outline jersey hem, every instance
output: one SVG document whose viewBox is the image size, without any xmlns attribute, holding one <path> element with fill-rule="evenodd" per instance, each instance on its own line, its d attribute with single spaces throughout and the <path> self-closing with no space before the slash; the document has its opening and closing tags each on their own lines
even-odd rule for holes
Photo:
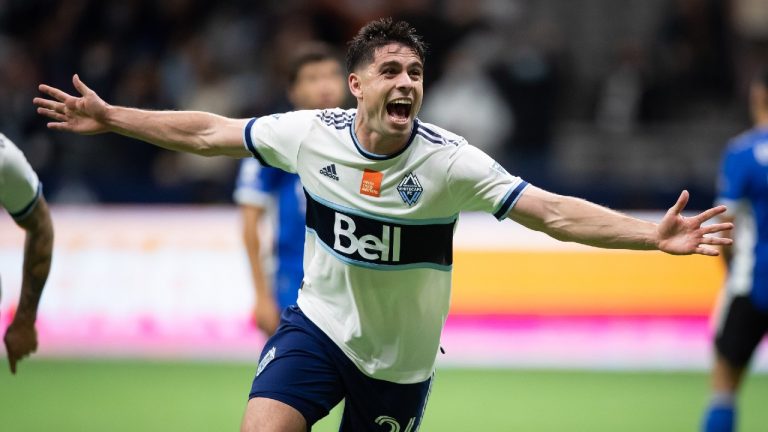
<svg viewBox="0 0 768 432">
<path fill-rule="evenodd" d="M 330 333 L 325 328 L 325 324 L 321 317 L 312 312 L 316 309 L 307 304 L 305 299 L 300 296 L 297 301 L 297 304 L 309 321 L 313 323 L 318 328 L 336 345 L 361 373 L 371 378 L 398 384 L 413 384 L 423 382 L 428 379 L 434 374 L 437 351 L 435 353 L 435 361 L 433 361 L 428 373 L 418 372 L 384 373 L 374 373 L 367 370 L 361 359 L 350 349 L 344 344 L 339 341 Z"/>
<path fill-rule="evenodd" d="M 30 215 L 38 203 L 39 199 L 42 194 L 42 183 L 38 183 L 38 186 L 34 196 L 31 201 L 20 210 L 16 212 L 9 212 L 11 216 L 15 221 L 19 221 Z"/>
</svg>

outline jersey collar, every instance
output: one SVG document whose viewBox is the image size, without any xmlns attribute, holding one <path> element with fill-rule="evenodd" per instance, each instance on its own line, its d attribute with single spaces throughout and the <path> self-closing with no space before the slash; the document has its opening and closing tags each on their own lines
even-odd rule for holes
<svg viewBox="0 0 768 432">
<path fill-rule="evenodd" d="M 349 125 L 349 133 L 356 148 L 361 155 L 368 159 L 379 161 L 384 160 L 392 159 L 398 156 L 408 149 L 415 137 L 419 126 L 419 120 L 414 118 L 414 122 L 410 136 L 405 146 L 396 152 L 392 154 L 385 155 L 368 152 L 361 146 L 354 131 L 354 127 L 356 115 L 355 113 Z"/>
</svg>

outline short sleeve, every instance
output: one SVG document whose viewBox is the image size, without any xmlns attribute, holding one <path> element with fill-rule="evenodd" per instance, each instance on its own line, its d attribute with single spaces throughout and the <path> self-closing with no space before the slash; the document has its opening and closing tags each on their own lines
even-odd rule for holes
<svg viewBox="0 0 768 432">
<path fill-rule="evenodd" d="M 453 161 L 448 172 L 449 189 L 453 198 L 459 203 L 461 211 L 481 211 L 493 214 L 499 220 L 504 219 L 509 211 L 515 204 L 528 184 L 520 178 L 509 174 L 503 167 L 482 151 L 468 144 L 464 144 L 459 147 L 452 157 Z"/>
<path fill-rule="evenodd" d="M 750 161 L 748 157 L 751 153 L 744 151 L 736 151 L 729 147 L 722 158 L 717 184 L 717 201 L 720 203 L 732 203 L 740 200 L 746 197 L 748 192 L 747 190 L 749 182 L 750 168 L 749 170 Z"/>
<path fill-rule="evenodd" d="M 235 202 L 240 205 L 250 205 L 260 207 L 265 207 L 269 199 L 269 195 L 262 181 L 262 175 L 263 171 L 268 170 L 276 171 L 274 168 L 262 167 L 256 159 L 242 159 L 236 182 L 233 198 Z"/>
<path fill-rule="evenodd" d="M 244 132 L 244 143 L 249 152 L 264 165 L 281 169 L 295 174 L 299 148 L 317 118 L 317 111 L 311 110 L 304 111 L 297 111 L 251 119 L 246 125 Z"/>
<path fill-rule="evenodd" d="M 21 151 L 8 139 L 0 133 L 0 204 L 17 220 L 21 219 L 31 212 L 38 200 L 41 193 L 41 186 L 38 178 Z"/>
</svg>

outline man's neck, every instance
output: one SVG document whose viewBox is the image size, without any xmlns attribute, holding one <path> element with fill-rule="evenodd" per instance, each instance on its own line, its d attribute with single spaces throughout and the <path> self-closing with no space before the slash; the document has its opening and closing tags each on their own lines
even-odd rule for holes
<svg viewBox="0 0 768 432">
<path fill-rule="evenodd" d="M 377 155 L 390 155 L 397 152 L 406 146 L 410 137 L 412 130 L 409 130 L 406 135 L 387 136 L 372 130 L 366 126 L 365 119 L 360 115 L 360 111 L 358 111 L 355 122 L 354 131 L 356 137 L 361 147 L 368 152 Z"/>
</svg>

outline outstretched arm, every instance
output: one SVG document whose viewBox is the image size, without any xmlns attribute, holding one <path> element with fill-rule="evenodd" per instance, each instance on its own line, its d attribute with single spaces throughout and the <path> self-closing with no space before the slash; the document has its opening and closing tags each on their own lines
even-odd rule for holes
<svg viewBox="0 0 768 432">
<path fill-rule="evenodd" d="M 689 195 L 687 191 L 683 191 L 674 206 L 669 209 L 659 224 L 630 217 L 581 199 L 554 194 L 529 185 L 507 217 L 529 228 L 543 232 L 559 240 L 575 242 L 603 248 L 646 250 L 657 249 L 674 255 L 699 254 L 713 256 L 719 255 L 716 245 L 729 245 L 732 241 L 728 238 L 712 237 L 707 235 L 731 229 L 733 225 L 729 223 L 719 223 L 706 226 L 701 226 L 713 217 L 727 211 L 724 206 L 715 207 L 689 218 L 683 217 L 681 213 L 688 201 Z"/>
<path fill-rule="evenodd" d="M 54 121 L 47 123 L 50 129 L 86 134 L 94 134 L 112 132 L 134 138 L 171 150 L 193 153 L 206 156 L 221 155 L 236 157 L 245 157 L 250 156 L 243 144 L 243 130 L 247 121 L 243 119 L 232 119 L 209 113 L 193 111 L 153 111 L 109 105 L 79 79 L 78 75 L 73 75 L 73 83 L 80 96 L 73 96 L 59 89 L 45 85 L 40 85 L 39 90 L 50 98 L 37 97 L 33 101 L 39 113 Z"/>
<path fill-rule="evenodd" d="M 35 325 L 40 298 L 50 270 L 53 244 L 53 227 L 48 207 L 44 197 L 40 196 L 33 211 L 25 217 L 17 222 L 26 232 L 21 293 L 19 302 L 13 322 L 7 329 L 4 339 L 11 371 L 15 375 L 17 362 L 37 349 L 37 336 Z"/>
</svg>

